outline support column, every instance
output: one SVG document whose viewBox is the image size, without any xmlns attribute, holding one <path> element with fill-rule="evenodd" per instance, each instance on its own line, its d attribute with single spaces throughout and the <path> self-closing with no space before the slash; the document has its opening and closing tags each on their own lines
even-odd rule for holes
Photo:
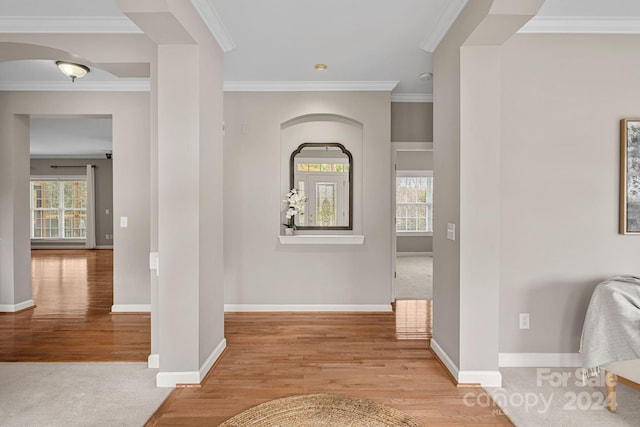
<svg viewBox="0 0 640 427">
<path fill-rule="evenodd" d="M 199 268 L 199 142 L 198 49 L 196 45 L 160 45 L 158 49 L 158 172 L 158 244 L 160 256 L 159 295 L 160 360 L 161 374 L 171 372 L 177 383 L 199 383 L 199 379 L 195 374 L 199 371 L 198 356 L 198 300 Z"/>
<path fill-rule="evenodd" d="M 29 150 L 30 146 L 29 135 L 29 116 L 15 115 L 10 111 L 2 109 L 0 113 L 0 312 L 16 312 L 34 305 L 31 288 L 30 248 L 29 177 Z"/>
<path fill-rule="evenodd" d="M 136 0 L 118 0 L 119 7 L 157 44 L 157 62 L 153 68 L 156 78 L 152 85 L 152 105 L 157 99 L 157 117 L 151 117 L 151 123 L 157 123 L 157 249 L 159 253 L 159 275 L 152 282 L 152 354 L 150 361 L 159 365 L 157 386 L 174 386 L 178 384 L 199 383 L 225 348 L 224 331 L 222 220 L 222 85 L 223 53 L 189 1 L 167 0 L 160 2 L 140 2 Z M 154 247 L 153 219 L 150 246 Z M 152 131 L 152 157 L 155 150 Z"/>
</svg>

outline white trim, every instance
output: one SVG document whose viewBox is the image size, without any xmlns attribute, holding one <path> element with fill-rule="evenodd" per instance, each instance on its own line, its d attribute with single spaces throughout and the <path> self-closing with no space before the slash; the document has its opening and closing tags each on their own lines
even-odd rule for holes
<svg viewBox="0 0 640 427">
<path fill-rule="evenodd" d="M 144 33 L 138 26 L 125 16 L 59 16 L 55 17 L 35 16 L 4 16 L 0 18 L 0 33 L 27 33 L 50 34 L 141 34 Z"/>
<path fill-rule="evenodd" d="M 458 385 L 471 384 L 478 384 L 483 387 L 502 387 L 502 377 L 500 371 L 460 371 L 458 377 Z"/>
<path fill-rule="evenodd" d="M 433 252 L 396 252 L 396 256 L 399 257 L 419 257 L 433 256 Z"/>
<path fill-rule="evenodd" d="M 111 310 L 112 313 L 146 313 L 151 312 L 151 304 L 113 304 Z"/>
<path fill-rule="evenodd" d="M 226 340 L 227 339 L 223 338 L 209 356 L 200 369 L 199 373 L 200 375 L 200 381 L 202 381 L 205 377 L 209 371 L 222 354 L 226 347 Z"/>
<path fill-rule="evenodd" d="M 433 337 L 430 341 L 430 347 L 433 352 L 437 355 L 440 360 L 445 366 L 450 373 L 457 381 L 458 377 L 459 371 L 456 365 L 444 350 L 443 350 Z"/>
<path fill-rule="evenodd" d="M 520 29 L 517 33 L 532 34 L 636 34 L 640 34 L 640 18 L 636 17 L 592 17 L 578 16 L 574 17 L 560 16 L 535 16 Z"/>
<path fill-rule="evenodd" d="M 85 249 L 85 245 L 84 241 L 80 243 L 81 242 L 76 242 L 73 244 L 66 245 L 54 244 L 51 245 L 41 244 L 47 241 L 37 240 L 39 241 L 31 241 L 31 249 L 37 250 L 52 249 L 59 250 L 63 250 L 67 249 L 70 250 Z"/>
<path fill-rule="evenodd" d="M 35 303 L 33 299 L 31 299 L 17 304 L 11 305 L 13 304 L 0 304 L 0 312 L 7 312 L 12 313 L 20 311 L 35 306 Z"/>
<path fill-rule="evenodd" d="M 428 169 L 422 170 L 410 170 L 396 169 L 396 177 L 433 177 L 433 171 Z"/>
<path fill-rule="evenodd" d="M 204 363 L 199 371 L 173 372 L 159 372 L 156 376 L 156 387 L 175 387 L 179 384 L 200 384 L 208 372 L 220 356 L 226 347 L 226 339 L 223 338 Z"/>
<path fill-rule="evenodd" d="M 0 82 L 0 91 L 101 91 L 143 92 L 150 92 L 150 79 L 146 78 L 141 78 L 136 80 L 114 81 L 87 81 L 79 80 L 75 82 L 67 81 L 8 81 Z"/>
<path fill-rule="evenodd" d="M 228 52 L 236 48 L 236 46 L 224 24 L 217 13 L 211 0 L 191 0 L 192 4 L 213 36 L 216 40 L 224 53 Z"/>
<path fill-rule="evenodd" d="M 278 305 L 260 304 L 225 304 L 224 307 L 225 312 L 391 312 L 392 308 L 390 304 L 372 305 L 326 304 L 282 304 Z"/>
<path fill-rule="evenodd" d="M 284 92 L 291 91 L 392 91 L 397 85 L 399 81 L 224 81 L 224 91 L 231 92 L 244 92 L 248 91 L 265 92 L 280 91 Z"/>
<path fill-rule="evenodd" d="M 578 367 L 582 366 L 582 355 L 579 353 L 499 353 L 499 367 Z"/>
<path fill-rule="evenodd" d="M 408 93 L 398 93 L 391 95 L 391 102 L 396 102 L 417 103 L 433 103 L 433 94 Z"/>
<path fill-rule="evenodd" d="M 177 384 L 200 384 L 200 375 L 198 371 L 188 371 L 184 372 L 158 372 L 156 376 L 156 387 L 176 387 Z"/>
<path fill-rule="evenodd" d="M 449 0 L 445 2 L 445 6 L 432 30 L 424 39 L 419 47 L 428 52 L 434 52 L 439 44 L 451 27 L 466 4 L 468 0 Z"/>
<path fill-rule="evenodd" d="M 362 245 L 365 239 L 365 235 L 303 235 L 285 236 L 279 235 L 278 237 L 280 244 L 287 245 Z"/>
<path fill-rule="evenodd" d="M 151 369 L 157 369 L 160 367 L 159 364 L 159 354 L 150 354 L 148 357 L 148 368 Z"/>
<path fill-rule="evenodd" d="M 99 245 L 94 249 L 113 249 L 113 245 Z"/>
<path fill-rule="evenodd" d="M 396 231 L 397 237 L 432 237 L 434 233 L 430 232 L 408 231 Z"/>
<path fill-rule="evenodd" d="M 396 151 L 433 151 L 434 147 L 433 146 L 433 142 L 392 142 L 393 149 Z"/>
</svg>

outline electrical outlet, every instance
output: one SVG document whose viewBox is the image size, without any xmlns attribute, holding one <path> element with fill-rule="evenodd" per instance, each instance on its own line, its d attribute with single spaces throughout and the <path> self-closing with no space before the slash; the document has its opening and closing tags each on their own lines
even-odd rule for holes
<svg viewBox="0 0 640 427">
<path fill-rule="evenodd" d="M 520 313 L 519 316 L 519 325 L 520 329 L 530 329 L 530 317 L 529 313 Z"/>
<path fill-rule="evenodd" d="M 128 217 L 120 217 L 120 226 L 121 228 L 125 228 L 128 227 Z"/>
</svg>

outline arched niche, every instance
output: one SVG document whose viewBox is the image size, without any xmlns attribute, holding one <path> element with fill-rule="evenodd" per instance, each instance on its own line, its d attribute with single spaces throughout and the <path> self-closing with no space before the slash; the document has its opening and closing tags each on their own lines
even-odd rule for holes
<svg viewBox="0 0 640 427">
<path fill-rule="evenodd" d="M 307 198 L 304 214 L 294 220 L 297 228 L 303 233 L 359 233 L 361 229 L 363 124 L 356 120 L 342 115 L 329 113 L 315 113 L 297 116 L 281 124 L 281 188 L 283 195 L 292 189 L 303 190 Z M 287 206 L 283 204 L 282 215 Z M 287 220 L 283 216 L 282 224 Z"/>
</svg>

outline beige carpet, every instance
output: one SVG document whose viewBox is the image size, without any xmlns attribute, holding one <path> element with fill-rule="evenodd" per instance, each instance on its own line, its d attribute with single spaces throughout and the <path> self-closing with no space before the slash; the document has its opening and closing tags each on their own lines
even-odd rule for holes
<svg viewBox="0 0 640 427">
<path fill-rule="evenodd" d="M 392 408 L 378 404 L 370 400 L 357 398 L 334 394 L 311 394 L 294 396 L 273 400 L 251 408 L 222 423 L 219 427 L 278 427 L 282 426 L 313 427 L 325 426 L 330 427 L 359 427 L 363 426 L 372 427 L 425 427 L 422 423 L 402 412 Z"/>
<path fill-rule="evenodd" d="M 396 259 L 396 270 L 397 274 L 395 298 L 398 300 L 403 299 L 415 300 L 432 299 L 433 279 L 433 258 L 430 256 L 398 256 Z"/>
<path fill-rule="evenodd" d="M 589 384 L 583 384 L 576 368 L 500 368 L 503 379 L 503 388 L 486 388 L 499 406 L 496 410 L 503 410 L 517 427 L 577 427 L 640 426 L 640 392 L 619 384 L 617 388 L 617 397 L 618 405 L 616 414 L 609 413 L 606 407 L 604 381 L 600 378 L 591 380 Z M 487 404 L 487 400 L 482 397 L 480 393 L 473 392 L 465 397 L 465 404 L 474 405 Z"/>
<path fill-rule="evenodd" d="M 155 383 L 156 370 L 148 369 L 145 363 L 0 363 L 0 426 L 66 426 L 143 426 L 150 417 L 173 389 L 169 388 L 156 388 Z"/>
</svg>

